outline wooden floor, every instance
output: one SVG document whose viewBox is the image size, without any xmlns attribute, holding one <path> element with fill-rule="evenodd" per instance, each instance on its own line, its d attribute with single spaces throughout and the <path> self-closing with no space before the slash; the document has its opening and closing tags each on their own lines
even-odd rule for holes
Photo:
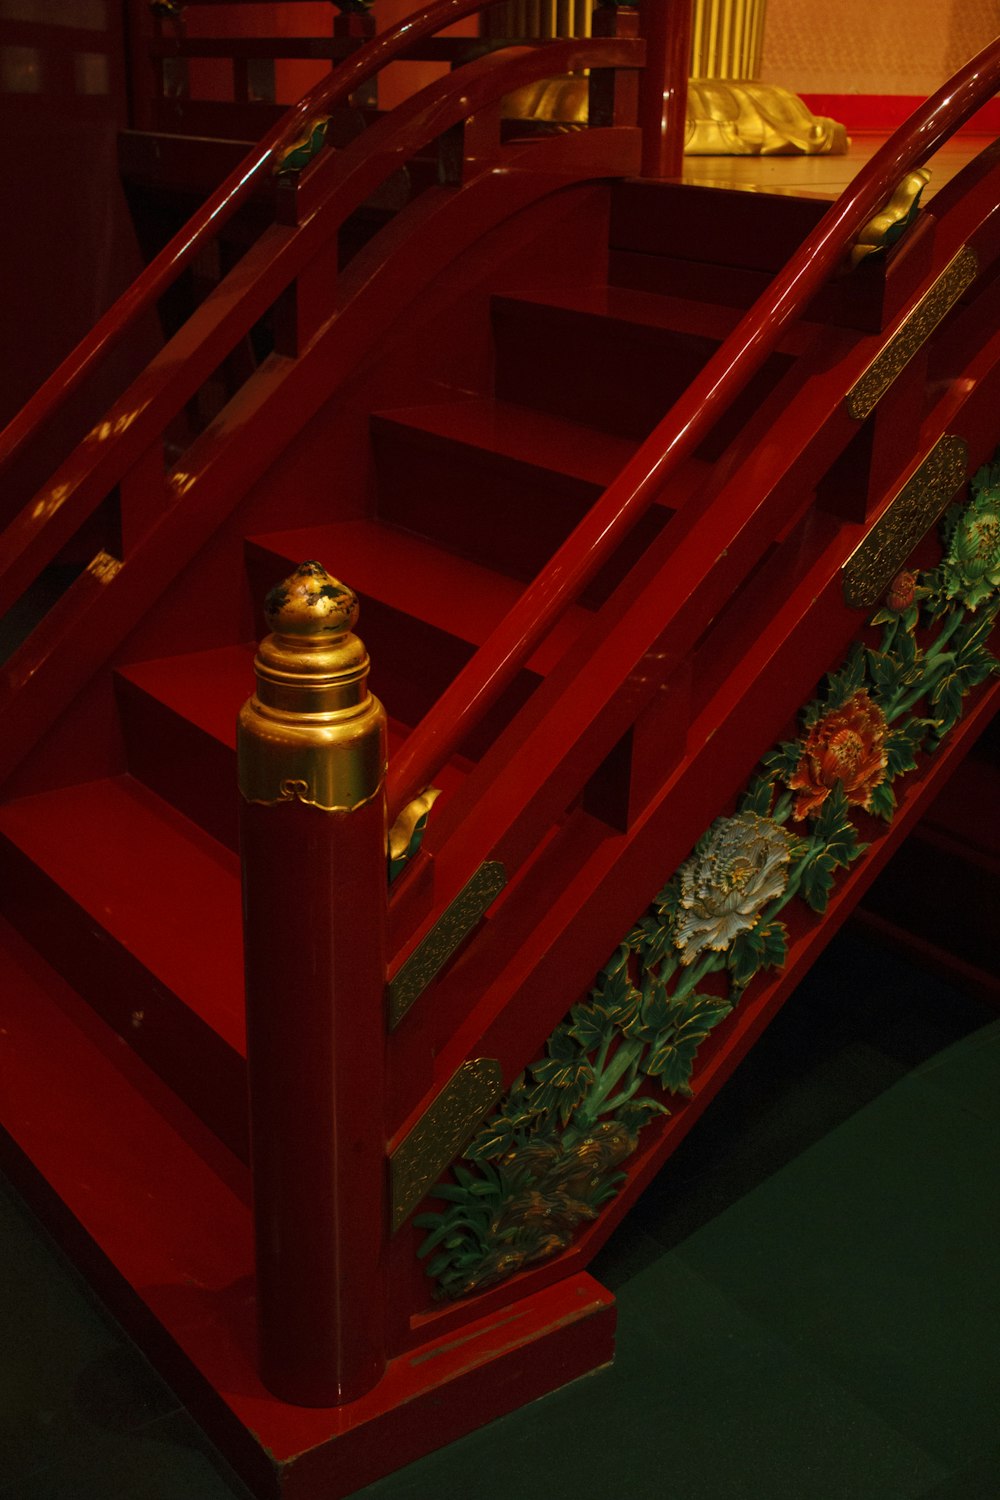
<svg viewBox="0 0 1000 1500">
<path fill-rule="evenodd" d="M 852 138 L 847 154 L 806 157 L 798 156 L 744 157 L 689 157 L 685 159 L 684 181 L 692 184 L 833 199 L 838 196 L 886 139 L 884 135 L 858 133 Z M 931 180 L 924 194 L 924 202 L 992 141 L 992 137 L 969 136 L 957 137 L 946 144 L 930 161 Z"/>
</svg>

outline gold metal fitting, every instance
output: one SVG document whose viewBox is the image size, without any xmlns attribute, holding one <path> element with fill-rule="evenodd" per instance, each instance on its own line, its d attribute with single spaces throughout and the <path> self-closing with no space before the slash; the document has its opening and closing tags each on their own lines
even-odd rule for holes
<svg viewBox="0 0 1000 1500">
<path fill-rule="evenodd" d="M 369 657 L 362 642 L 353 632 L 359 609 L 357 596 L 316 562 L 305 562 L 268 594 L 264 612 L 272 633 L 262 642 L 255 660 L 257 690 L 240 711 L 238 730 L 238 772 L 241 795 L 249 801 L 271 805 L 298 800 L 326 811 L 348 811 L 373 799 L 383 786 L 386 766 L 386 715 L 380 703 L 368 690 Z"/>
</svg>

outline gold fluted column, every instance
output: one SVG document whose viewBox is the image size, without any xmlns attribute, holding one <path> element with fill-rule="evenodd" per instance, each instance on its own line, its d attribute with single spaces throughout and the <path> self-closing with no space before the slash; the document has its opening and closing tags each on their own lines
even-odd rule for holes
<svg viewBox="0 0 1000 1500">
<path fill-rule="evenodd" d="M 688 96 L 685 154 L 694 155 L 840 154 L 848 148 L 844 128 L 831 119 L 813 115 L 798 96 L 781 86 L 759 82 L 766 16 L 766 0 L 694 0 L 692 20 L 692 57 Z"/>
</svg>

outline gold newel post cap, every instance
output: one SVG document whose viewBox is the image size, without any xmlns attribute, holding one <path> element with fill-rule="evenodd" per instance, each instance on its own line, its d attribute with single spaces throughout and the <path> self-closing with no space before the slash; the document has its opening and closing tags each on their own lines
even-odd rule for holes
<svg viewBox="0 0 1000 1500">
<path fill-rule="evenodd" d="M 386 757 L 384 709 L 368 690 L 369 657 L 362 641 L 352 632 L 360 611 L 357 595 L 315 561 L 307 561 L 267 594 L 264 615 L 272 633 L 261 643 L 255 662 L 257 690 L 244 706 L 239 717 L 238 750 L 240 788 L 247 801 L 273 804 L 296 799 L 330 811 L 344 811 L 368 801 L 383 784 Z"/>
<path fill-rule="evenodd" d="M 307 561 L 300 564 L 290 576 L 272 588 L 265 598 L 265 617 L 270 630 L 283 636 L 315 638 L 352 631 L 358 619 L 359 607 L 357 596 L 344 584 L 331 576 L 317 561 Z"/>
</svg>

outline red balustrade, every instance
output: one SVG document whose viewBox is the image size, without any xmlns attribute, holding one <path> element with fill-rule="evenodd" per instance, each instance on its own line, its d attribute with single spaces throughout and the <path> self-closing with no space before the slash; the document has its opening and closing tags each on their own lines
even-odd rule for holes
<svg viewBox="0 0 1000 1500">
<path fill-rule="evenodd" d="M 666 484 L 724 414 L 776 346 L 783 333 L 836 271 L 865 223 L 884 205 L 904 176 L 922 163 L 995 93 L 1000 83 L 1000 41 L 980 52 L 883 145 L 746 315 L 604 494 L 528 588 L 519 603 L 454 681 L 393 762 L 390 779 L 390 819 L 429 783 L 512 680 L 553 623 L 576 600 Z"/>
</svg>

